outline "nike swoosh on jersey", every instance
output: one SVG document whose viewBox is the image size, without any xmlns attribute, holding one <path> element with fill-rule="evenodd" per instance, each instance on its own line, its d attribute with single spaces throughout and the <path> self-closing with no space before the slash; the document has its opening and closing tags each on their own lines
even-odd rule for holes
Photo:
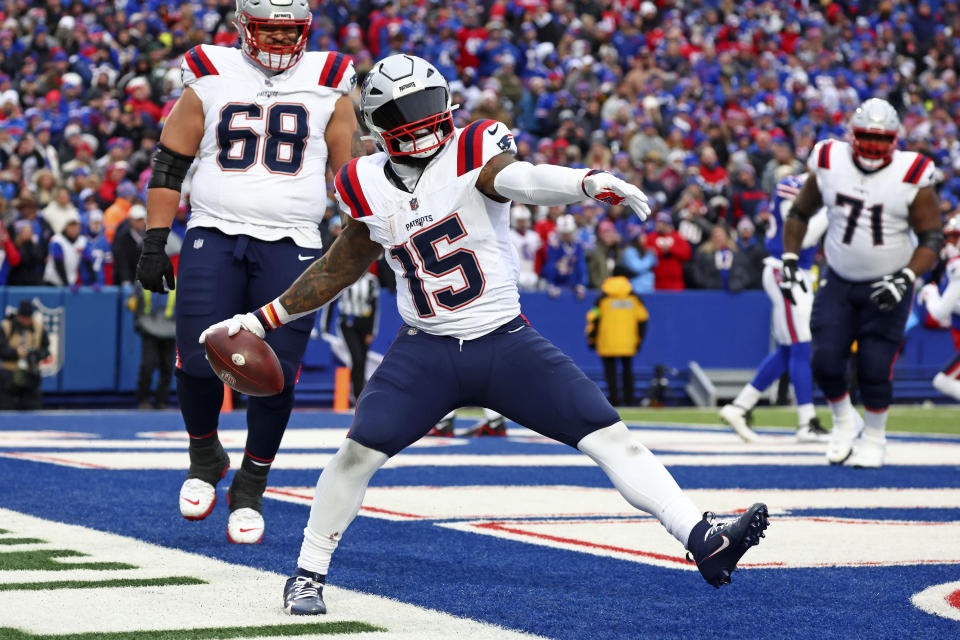
<svg viewBox="0 0 960 640">
<path fill-rule="evenodd" d="M 506 333 L 511 334 L 517 332 L 523 329 L 525 327 L 521 326 L 513 330 L 510 330 Z"/>
<path fill-rule="evenodd" d="M 298 260 L 301 261 L 313 260 L 316 257 L 312 256 L 303 256 L 299 254 L 298 255 Z"/>
</svg>

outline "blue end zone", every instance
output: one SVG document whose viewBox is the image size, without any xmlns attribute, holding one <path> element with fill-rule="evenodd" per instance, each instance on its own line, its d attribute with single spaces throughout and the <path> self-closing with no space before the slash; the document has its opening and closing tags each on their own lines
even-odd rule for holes
<svg viewBox="0 0 960 640">
<path fill-rule="evenodd" d="M 717 591 L 703 583 L 698 574 L 456 531 L 421 522 L 400 522 L 357 517 L 333 561 L 329 583 L 554 638 L 616 640 L 627 638 L 914 638 L 946 639 L 960 636 L 960 623 L 923 613 L 911 604 L 910 597 L 928 586 L 959 579 L 957 565 L 752 570 L 734 576 L 733 585 Z M 308 512 L 306 505 L 265 500 L 268 531 L 261 546 L 229 545 L 225 539 L 227 510 L 218 506 L 207 520 L 195 524 L 180 519 L 175 502 L 184 471 L 110 471 L 78 469 L 0 457 L 0 506 L 24 513 L 133 537 L 157 544 L 285 574 L 293 570 Z M 682 486 L 708 488 L 960 487 L 957 467 L 892 467 L 870 472 L 823 466 L 757 466 L 671 468 Z M 387 468 L 373 477 L 373 486 L 432 485 L 565 485 L 609 487 L 606 476 L 592 467 L 470 467 Z M 137 431 L 180 430 L 180 419 L 177 413 L 0 415 L 0 429 L 40 429 L 89 432 L 112 438 L 130 438 Z M 947 521 L 960 520 L 958 509 L 811 509 L 791 512 L 796 515 Z M 548 445 L 485 440 L 455 447 L 421 449 L 416 453 L 545 454 Z M 313 486 L 318 471 L 277 469 L 270 476 L 274 486 Z M 347 423 L 349 416 L 295 413 L 291 428 Z M 243 428 L 242 413 L 224 417 L 223 426 Z M 830 545 L 831 540 L 809 540 L 813 548 Z M 279 608 L 282 583 L 278 580 L 276 602 Z M 569 448 L 557 447 L 556 453 L 573 453 Z M 777 535 L 775 518 L 769 534 Z"/>
</svg>

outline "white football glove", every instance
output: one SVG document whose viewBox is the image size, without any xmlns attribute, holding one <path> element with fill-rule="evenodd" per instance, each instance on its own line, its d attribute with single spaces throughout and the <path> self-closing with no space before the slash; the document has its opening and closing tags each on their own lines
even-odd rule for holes
<svg viewBox="0 0 960 640">
<path fill-rule="evenodd" d="M 243 329 L 255 334 L 262 339 L 265 337 L 265 331 L 261 323 L 257 317 L 251 313 L 238 314 L 229 319 L 217 323 L 212 325 L 202 332 L 199 337 L 199 343 L 204 343 L 208 334 L 222 327 L 226 327 L 229 336 L 233 336 Z"/>
<path fill-rule="evenodd" d="M 614 205 L 625 204 L 635 211 L 642 221 L 646 220 L 651 212 L 646 195 L 637 187 L 620 179 L 606 171 L 593 170 L 586 175 L 582 182 L 582 189 L 586 195 L 605 204 Z"/>
</svg>

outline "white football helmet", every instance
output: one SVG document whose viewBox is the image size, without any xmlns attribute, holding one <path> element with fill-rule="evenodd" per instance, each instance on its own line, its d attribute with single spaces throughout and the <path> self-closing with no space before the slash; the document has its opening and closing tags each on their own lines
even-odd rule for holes
<svg viewBox="0 0 960 640">
<path fill-rule="evenodd" d="M 871 170 L 878 169 L 889 163 L 896 148 L 900 127 L 900 121 L 895 109 L 887 101 L 872 97 L 861 104 L 850 119 L 850 127 L 853 139 L 852 143 L 854 158 L 862 167 Z"/>
<path fill-rule="evenodd" d="M 953 215 L 944 225 L 945 244 L 941 252 L 941 256 L 945 261 L 960 256 L 960 215 Z"/>
<path fill-rule="evenodd" d="M 394 159 L 402 160 L 407 157 L 422 159 L 431 157 L 452 137 L 454 129 L 449 85 L 440 72 L 430 63 L 419 57 L 402 54 L 390 56 L 379 62 L 368 72 L 361 89 L 361 109 L 364 122 L 376 141 Z"/>
<path fill-rule="evenodd" d="M 302 56 L 307 43 L 312 17 L 307 0 L 236 0 L 236 14 L 235 19 L 240 36 L 241 47 L 245 54 L 263 67 L 275 71 L 282 71 L 294 65 Z M 264 31 L 292 27 L 297 28 L 296 42 L 288 45 L 267 44 L 264 40 Z"/>
</svg>

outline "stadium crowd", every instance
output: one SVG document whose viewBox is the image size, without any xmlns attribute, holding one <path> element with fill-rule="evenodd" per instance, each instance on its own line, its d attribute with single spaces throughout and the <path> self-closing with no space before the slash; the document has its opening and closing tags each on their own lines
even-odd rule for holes
<svg viewBox="0 0 960 640">
<path fill-rule="evenodd" d="M 716 0 L 466 0 L 311 0 L 314 16 L 308 50 L 338 50 L 352 56 L 361 80 L 376 60 L 401 51 L 428 58 L 452 81 L 457 126 L 482 118 L 497 119 L 514 128 L 520 159 L 611 170 L 649 195 L 655 214 L 644 224 L 630 211 L 589 201 L 565 208 L 513 209 L 527 270 L 521 285 L 557 293 L 568 288 L 580 295 L 602 283 L 618 265 L 630 273 L 634 290 L 705 288 L 736 290 L 759 287 L 770 192 L 779 178 L 799 171 L 817 139 L 846 136 L 845 123 L 856 106 L 867 97 L 884 97 L 896 107 L 903 123 L 900 147 L 932 156 L 943 175 L 938 189 L 945 218 L 960 212 L 960 84 L 960 3 L 943 0 L 752 1 Z M 232 0 L 173 1 L 23 0 L 6 0 L 0 18 L 0 284 L 69 286 L 132 283 L 145 225 L 145 197 L 151 154 L 166 116 L 181 91 L 179 66 L 184 53 L 197 44 L 236 45 Z M 189 198 L 183 202 L 172 235 L 184 235 Z M 329 197 L 327 217 L 335 217 Z"/>
</svg>

